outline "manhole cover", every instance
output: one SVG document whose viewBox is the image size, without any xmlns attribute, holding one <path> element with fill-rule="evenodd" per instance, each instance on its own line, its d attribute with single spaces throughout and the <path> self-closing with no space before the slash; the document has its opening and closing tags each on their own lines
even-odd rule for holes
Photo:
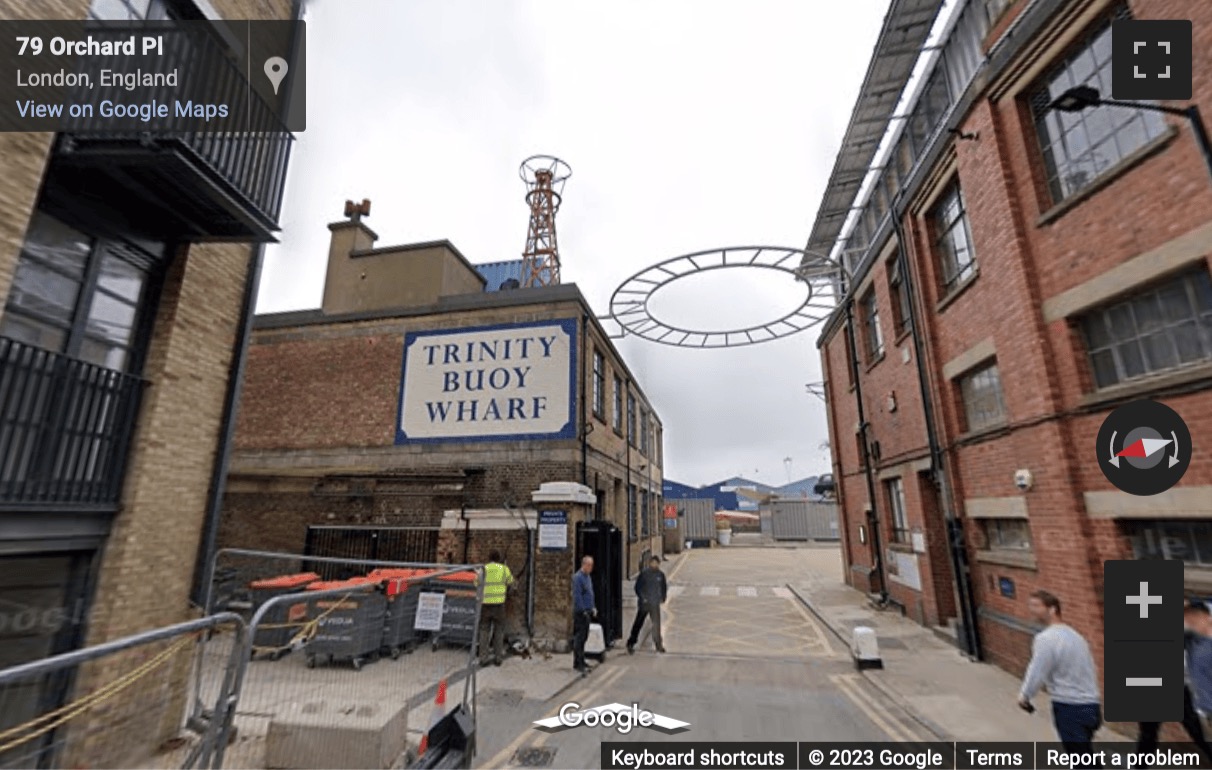
<svg viewBox="0 0 1212 770">
<path fill-rule="evenodd" d="M 556 749 L 548 747 L 531 747 L 521 749 L 514 755 L 513 764 L 520 767 L 537 768 L 549 767 L 554 759 Z"/>
<path fill-rule="evenodd" d="M 483 691 L 479 696 L 479 699 L 487 702 L 494 706 L 509 708 L 517 707 L 521 702 L 524 696 L 524 691 L 520 690 L 512 690 L 491 689 Z"/>
<path fill-rule="evenodd" d="M 902 640 L 894 638 L 878 638 L 878 642 L 879 646 L 886 649 L 899 650 L 907 650 L 908 648 L 906 644 Z"/>
</svg>

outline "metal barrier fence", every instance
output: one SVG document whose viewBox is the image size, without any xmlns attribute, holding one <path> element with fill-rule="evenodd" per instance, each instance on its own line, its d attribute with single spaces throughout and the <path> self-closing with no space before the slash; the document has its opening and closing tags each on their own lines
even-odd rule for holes
<svg viewBox="0 0 1212 770">
<path fill-rule="evenodd" d="M 208 599 L 209 611 L 238 610 L 250 620 L 238 687 L 239 701 L 217 741 L 225 767 L 242 768 L 321 766 L 391 767 L 420 755 L 435 720 L 458 707 L 474 722 L 477 651 L 483 584 L 482 566 L 389 562 L 227 549 L 216 554 Z M 343 576 L 341 581 L 321 581 L 321 574 Z M 209 687 L 204 675 L 197 675 L 195 687 Z M 199 660 L 198 671 L 215 670 Z M 460 762 L 469 767 L 471 748 Z M 429 760 L 440 747 L 429 748 Z M 195 698 L 196 710 L 206 699 Z"/>
<path fill-rule="evenodd" d="M 221 736 L 224 716 L 234 705 L 243 660 L 238 653 L 247 646 L 247 628 L 240 615 L 222 613 L 0 670 L 0 768 L 101 767 L 220 767 L 222 761 Z M 208 685 L 193 690 L 202 708 L 186 719 L 191 676 L 203 675 Z M 206 654 L 214 648 L 227 649 L 227 655 Z M 190 667 L 192 661 L 206 659 L 210 665 Z"/>
</svg>

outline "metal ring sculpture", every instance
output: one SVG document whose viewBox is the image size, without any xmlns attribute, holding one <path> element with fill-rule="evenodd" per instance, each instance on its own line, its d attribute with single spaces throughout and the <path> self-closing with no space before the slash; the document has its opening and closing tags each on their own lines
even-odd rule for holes
<svg viewBox="0 0 1212 770">
<path fill-rule="evenodd" d="M 796 334 L 821 322 L 835 309 L 834 282 L 844 274 L 841 266 L 829 257 L 795 248 L 766 246 L 743 246 L 710 250 L 684 255 L 658 263 L 632 276 L 616 289 L 610 300 L 610 316 L 628 333 L 656 343 L 689 348 L 716 348 L 737 347 L 767 342 Z M 772 270 L 788 274 L 805 284 L 806 297 L 793 311 L 768 323 L 724 331 L 708 331 L 688 329 L 667 323 L 654 316 L 650 304 L 653 294 L 659 289 L 687 276 L 715 270 L 741 268 Z"/>
</svg>

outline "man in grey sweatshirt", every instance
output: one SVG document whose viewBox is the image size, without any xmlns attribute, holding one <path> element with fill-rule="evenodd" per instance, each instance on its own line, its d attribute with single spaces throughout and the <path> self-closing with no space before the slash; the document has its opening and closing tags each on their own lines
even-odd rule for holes
<svg viewBox="0 0 1212 770">
<path fill-rule="evenodd" d="M 1031 594 L 1028 604 L 1029 612 L 1046 627 L 1035 636 L 1032 646 L 1032 657 L 1027 669 L 1020 692 L 1019 705 L 1030 710 L 1030 700 L 1042 687 L 1046 687 L 1052 703 L 1053 719 L 1057 733 L 1067 752 L 1091 752 L 1093 737 L 1102 723 L 1101 700 L 1095 664 L 1086 641 L 1071 627 L 1063 622 L 1059 598 L 1041 589 Z"/>
</svg>

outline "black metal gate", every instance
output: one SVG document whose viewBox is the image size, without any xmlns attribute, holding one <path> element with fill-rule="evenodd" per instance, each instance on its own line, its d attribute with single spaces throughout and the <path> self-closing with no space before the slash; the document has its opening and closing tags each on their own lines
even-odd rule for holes
<svg viewBox="0 0 1212 770">
<path fill-rule="evenodd" d="M 436 563 L 440 529 L 424 527 L 358 527 L 308 526 L 304 555 L 322 557 L 403 562 Z M 309 563 L 306 570 L 318 573 L 326 580 L 343 580 L 358 574 L 355 567 L 318 563 Z"/>
</svg>

